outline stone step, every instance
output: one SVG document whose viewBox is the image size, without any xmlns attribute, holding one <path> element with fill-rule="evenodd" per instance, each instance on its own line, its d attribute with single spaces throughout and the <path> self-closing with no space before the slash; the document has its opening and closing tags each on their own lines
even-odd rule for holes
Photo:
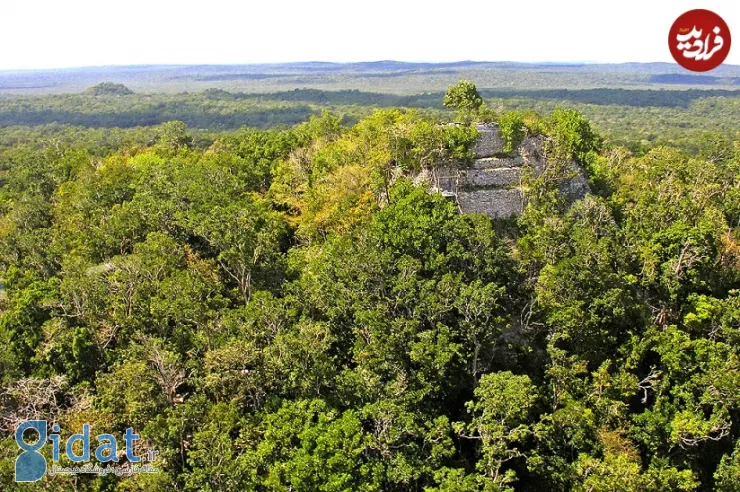
<svg viewBox="0 0 740 492">
<path fill-rule="evenodd" d="M 521 213 L 523 209 L 524 201 L 523 195 L 520 189 L 517 188 L 513 189 L 496 189 L 465 191 L 459 191 L 456 198 L 461 210 L 466 213 L 483 213 L 493 218 L 508 218 L 513 217 Z"/>
<path fill-rule="evenodd" d="M 524 160 L 521 156 L 517 155 L 518 156 L 505 158 L 495 157 L 488 157 L 474 160 L 470 167 L 473 169 L 490 169 L 501 168 L 520 167 L 524 164 Z"/>
<path fill-rule="evenodd" d="M 504 187 L 512 185 L 519 185 L 521 177 L 522 169 L 518 167 L 509 167 L 507 168 L 479 169 L 470 169 L 466 171 L 465 179 L 459 179 L 458 184 L 462 186 L 483 187 Z"/>
</svg>

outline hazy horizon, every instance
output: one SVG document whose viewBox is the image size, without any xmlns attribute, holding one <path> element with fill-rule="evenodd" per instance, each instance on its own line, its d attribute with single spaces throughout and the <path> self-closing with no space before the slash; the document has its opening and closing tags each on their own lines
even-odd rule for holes
<svg viewBox="0 0 740 492">
<path fill-rule="evenodd" d="M 0 68 L 0 73 L 19 72 L 72 71 L 76 70 L 97 69 L 153 68 L 200 67 L 261 67 L 321 64 L 332 65 L 365 65 L 385 63 L 392 63 L 412 65 L 440 65 L 469 64 L 493 64 L 530 65 L 534 66 L 549 65 L 557 67 L 579 66 L 620 65 L 668 65 L 680 71 L 685 70 L 674 62 L 662 61 L 634 61 L 612 62 L 585 60 L 545 61 L 490 60 L 443 60 L 439 61 L 419 60 L 385 59 L 381 60 L 370 59 L 350 61 L 314 60 L 273 62 L 217 63 L 171 63 L 86 65 L 51 67 L 23 68 Z M 732 68 L 740 68 L 740 61 L 736 63 L 724 63 L 715 70 L 701 73 L 686 71 L 688 74 L 712 76 L 723 69 Z"/>
<path fill-rule="evenodd" d="M 122 7 L 118 4 L 79 0 L 62 3 L 45 0 L 32 0 L 5 5 L 5 27 L 0 34 L 0 44 L 13 47 L 0 57 L 1 71 L 166 65 L 237 65 L 303 63 L 325 59 L 335 63 L 359 63 L 363 60 L 411 60 L 418 63 L 443 63 L 447 60 L 510 60 L 515 63 L 594 64 L 673 62 L 665 40 L 672 22 L 685 11 L 701 7 L 711 9 L 723 17 L 731 29 L 740 24 L 740 13 L 735 1 L 713 0 L 700 4 L 687 0 L 661 5 L 631 0 L 612 5 L 583 3 L 575 0 L 557 4 L 546 2 L 529 3 L 525 11 L 517 4 L 492 5 L 486 2 L 473 2 L 454 11 L 437 9 L 418 0 L 403 3 L 381 0 L 371 5 L 348 5 L 337 0 L 320 0 L 309 3 L 290 1 L 279 4 L 235 5 L 225 0 L 213 0 L 206 8 L 192 9 L 169 0 L 155 3 L 139 0 L 132 0 Z M 725 62 L 740 65 L 740 50 L 734 49 Z"/>
</svg>

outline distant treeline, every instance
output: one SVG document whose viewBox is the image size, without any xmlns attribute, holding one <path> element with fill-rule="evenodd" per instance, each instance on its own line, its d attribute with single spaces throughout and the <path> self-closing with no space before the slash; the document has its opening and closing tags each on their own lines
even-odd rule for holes
<svg viewBox="0 0 740 492">
<path fill-rule="evenodd" d="M 650 90 L 610 89 L 605 88 L 601 89 L 587 89 L 579 90 L 557 89 L 527 91 L 517 90 L 508 91 L 504 90 L 481 90 L 482 96 L 490 98 L 503 98 L 520 97 L 547 100 L 563 100 L 588 104 L 605 105 L 620 105 L 638 107 L 687 107 L 695 100 L 710 97 L 740 97 L 740 91 L 730 90 L 703 90 L 699 89 L 679 90 Z"/>
<path fill-rule="evenodd" d="M 232 130 L 245 126 L 261 129 L 290 126 L 305 121 L 312 115 L 329 110 L 343 117 L 345 123 L 356 122 L 376 108 L 405 107 L 442 115 L 442 93 L 434 92 L 406 95 L 354 90 L 333 91 L 307 88 L 267 93 L 229 92 L 218 88 L 196 93 L 156 94 L 128 93 L 126 86 L 103 84 L 83 94 L 0 98 L 0 127 L 33 127 L 47 125 L 69 125 L 94 129 L 149 127 L 175 120 L 183 121 L 192 129 L 206 131 Z M 552 111 L 560 105 L 582 111 L 610 141 L 628 147 L 639 154 L 657 145 L 674 145 L 694 156 L 698 151 L 696 141 L 706 131 L 718 132 L 735 139 L 740 91 L 715 89 L 701 90 L 635 90 L 602 88 L 598 89 L 566 90 L 543 89 L 539 90 L 481 89 L 481 95 L 492 109 L 501 114 L 511 110 L 545 113 Z"/>
<path fill-rule="evenodd" d="M 234 93 L 218 89 L 209 89 L 204 93 L 208 98 L 217 99 L 235 100 L 242 99 L 252 100 L 298 102 L 326 105 L 350 105 L 388 107 L 433 108 L 443 109 L 441 101 L 442 93 L 428 93 L 405 96 L 372 92 L 365 92 L 357 90 L 347 90 L 333 91 L 313 89 L 298 89 L 264 94 L 256 93 Z"/>
<path fill-rule="evenodd" d="M 563 100 L 588 104 L 607 105 L 622 105 L 638 107 L 688 107 L 694 100 L 709 97 L 737 97 L 740 92 L 732 90 L 704 90 L 694 89 L 682 91 L 664 90 L 602 89 L 573 90 L 563 89 L 531 90 L 512 90 L 484 89 L 479 92 L 486 98 L 526 98 L 540 100 Z M 428 93 L 406 96 L 351 90 L 331 91 L 312 89 L 299 89 L 265 94 L 243 93 L 233 93 L 218 89 L 211 89 L 204 92 L 209 98 L 224 99 L 257 99 L 275 101 L 288 101 L 321 104 L 356 105 L 369 105 L 384 107 L 443 108 L 440 101 L 443 93 Z"/>
<path fill-rule="evenodd" d="M 659 74 L 651 77 L 651 82 L 661 84 L 684 84 L 707 85 L 712 85 L 722 83 L 729 83 L 733 85 L 740 85 L 740 78 L 734 78 L 726 79 L 714 76 L 687 74 Z"/>
<path fill-rule="evenodd" d="M 173 120 L 180 120 L 195 128 L 230 129 L 246 126 L 263 128 L 296 124 L 319 112 L 322 107 L 397 107 L 441 109 L 442 93 L 426 93 L 411 95 L 399 95 L 353 90 L 332 91 L 313 89 L 300 89 L 270 93 L 249 93 L 229 92 L 219 89 L 210 89 L 200 93 L 162 94 L 135 94 L 117 97 L 110 97 L 91 94 L 0 99 L 0 126 L 24 125 L 32 126 L 56 123 L 100 128 L 150 126 Z M 513 99 L 638 107 L 687 108 L 692 102 L 709 97 L 737 97 L 740 93 L 732 90 L 703 90 L 693 89 L 684 91 L 607 89 L 557 90 L 511 90 L 483 89 L 480 94 L 487 99 Z"/>
<path fill-rule="evenodd" d="M 216 104 L 201 95 L 190 94 L 149 96 L 143 95 L 97 97 L 88 95 L 58 96 L 0 100 L 0 127 L 13 126 L 33 126 L 53 124 L 60 124 L 98 128 L 127 128 L 158 125 L 169 121 L 180 120 L 194 128 L 219 129 L 235 129 L 245 126 L 263 128 L 292 125 L 305 121 L 313 114 L 317 114 L 318 110 L 301 104 L 281 105 L 220 103 Z"/>
</svg>

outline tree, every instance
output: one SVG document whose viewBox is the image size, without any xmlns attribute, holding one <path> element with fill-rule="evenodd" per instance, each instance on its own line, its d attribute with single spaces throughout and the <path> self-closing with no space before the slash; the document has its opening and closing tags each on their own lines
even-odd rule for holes
<svg viewBox="0 0 740 492">
<path fill-rule="evenodd" d="M 523 116 L 517 112 L 512 111 L 502 114 L 498 121 L 498 125 L 505 143 L 503 151 L 507 153 L 511 152 L 518 148 L 524 138 L 526 133 L 525 130 Z"/>
<path fill-rule="evenodd" d="M 193 145 L 193 137 L 187 133 L 187 126 L 184 122 L 178 121 L 170 121 L 161 126 L 159 142 L 163 149 L 175 152 L 177 152 L 182 149 L 190 149 Z"/>
<path fill-rule="evenodd" d="M 577 111 L 570 109 L 557 108 L 547 120 L 545 126 L 548 132 L 555 140 L 555 150 L 558 158 L 569 160 L 575 160 L 581 163 L 586 163 L 588 153 L 597 150 L 600 146 L 600 140 L 585 117 Z"/>
<path fill-rule="evenodd" d="M 287 234 L 287 227 L 280 214 L 270 210 L 269 205 L 261 198 L 248 196 L 227 206 L 204 207 L 200 210 L 187 214 L 182 223 L 207 242 L 210 251 L 215 257 L 222 269 L 236 286 L 243 302 L 247 305 L 255 287 L 267 288 L 280 281 L 282 252 Z"/>
<path fill-rule="evenodd" d="M 507 487 L 515 480 L 515 474 L 510 470 L 502 470 L 503 466 L 511 460 L 522 456 L 521 451 L 514 445 L 524 439 L 530 433 L 526 423 L 535 399 L 534 388 L 528 376 L 515 376 L 509 371 L 487 374 L 482 377 L 479 385 L 475 390 L 476 399 L 466 404 L 467 410 L 475 416 L 468 425 L 458 424 L 459 431 L 467 438 L 479 440 L 481 449 L 481 458 L 476 467 L 497 490 L 512 490 Z"/>
<path fill-rule="evenodd" d="M 460 115 L 466 119 L 470 118 L 482 107 L 483 100 L 473 82 L 466 80 L 460 80 L 456 85 L 449 86 L 443 101 L 445 107 L 457 109 Z"/>
</svg>

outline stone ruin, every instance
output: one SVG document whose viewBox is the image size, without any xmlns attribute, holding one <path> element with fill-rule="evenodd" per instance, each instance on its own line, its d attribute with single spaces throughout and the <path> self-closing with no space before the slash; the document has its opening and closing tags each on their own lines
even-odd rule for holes
<svg viewBox="0 0 740 492">
<path fill-rule="evenodd" d="M 526 201 L 521 187 L 522 173 L 525 166 L 530 166 L 535 175 L 541 174 L 545 169 L 547 164 L 543 146 L 544 136 L 527 136 L 513 153 L 505 154 L 503 148 L 505 143 L 497 125 L 493 123 L 476 125 L 480 136 L 474 148 L 474 159 L 469 166 L 463 163 L 442 163 L 432 169 L 424 170 L 417 176 L 416 181 L 428 183 L 432 188 L 447 197 L 455 200 L 462 212 L 483 213 L 493 218 L 509 218 L 517 216 L 523 211 Z M 587 182 L 581 169 L 575 163 L 571 163 L 576 176 L 567 183 L 562 191 L 571 202 L 584 197 L 589 190 Z"/>
</svg>

